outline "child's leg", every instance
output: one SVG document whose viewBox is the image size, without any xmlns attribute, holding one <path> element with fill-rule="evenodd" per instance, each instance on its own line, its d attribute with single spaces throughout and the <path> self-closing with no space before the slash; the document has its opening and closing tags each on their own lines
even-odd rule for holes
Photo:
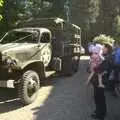
<svg viewBox="0 0 120 120">
<path fill-rule="evenodd" d="M 105 87 L 103 83 L 102 82 L 102 74 L 98 74 L 98 79 L 99 85 L 97 86 L 101 87 Z"/>
<path fill-rule="evenodd" d="M 91 79 L 94 74 L 94 71 L 92 71 L 89 76 L 87 82 L 87 84 L 89 84 Z"/>
</svg>

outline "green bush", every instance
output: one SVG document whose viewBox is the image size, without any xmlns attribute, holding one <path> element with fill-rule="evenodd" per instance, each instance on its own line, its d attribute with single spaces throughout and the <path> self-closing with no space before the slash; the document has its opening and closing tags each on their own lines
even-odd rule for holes
<svg viewBox="0 0 120 120">
<path fill-rule="evenodd" d="M 102 44 L 110 44 L 108 45 L 113 46 L 113 44 L 115 40 L 110 36 L 108 36 L 104 34 L 100 34 L 100 35 L 95 37 L 93 40 L 95 42 Z"/>
<path fill-rule="evenodd" d="M 120 36 L 116 36 L 115 38 L 114 36 L 115 41 L 120 42 Z"/>
<path fill-rule="evenodd" d="M 3 2 L 4 4 L 3 0 L 0 0 L 0 8 L 4 7 L 3 6 Z M 3 17 L 2 16 L 0 13 L 0 21 L 1 21 Z"/>
</svg>

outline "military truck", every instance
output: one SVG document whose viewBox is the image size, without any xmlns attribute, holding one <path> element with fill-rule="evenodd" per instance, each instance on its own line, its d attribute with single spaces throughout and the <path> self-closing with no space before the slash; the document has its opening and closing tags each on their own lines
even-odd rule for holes
<svg viewBox="0 0 120 120">
<path fill-rule="evenodd" d="M 59 18 L 43 18 L 41 19 L 35 19 L 27 21 L 22 23 L 19 28 L 11 30 L 4 35 L 0 41 L 0 87 L 13 88 L 17 88 L 18 90 L 19 98 L 20 96 L 22 102 L 27 105 L 28 104 L 32 103 L 36 98 L 38 94 L 38 89 L 39 91 L 41 81 L 45 79 L 46 77 L 46 72 L 50 71 L 54 71 L 59 74 L 66 75 L 71 75 L 76 72 L 78 71 L 79 65 L 80 55 L 82 54 L 81 49 L 82 48 L 81 43 L 81 32 L 80 27 L 77 26 L 73 24 L 71 24 Z"/>
</svg>

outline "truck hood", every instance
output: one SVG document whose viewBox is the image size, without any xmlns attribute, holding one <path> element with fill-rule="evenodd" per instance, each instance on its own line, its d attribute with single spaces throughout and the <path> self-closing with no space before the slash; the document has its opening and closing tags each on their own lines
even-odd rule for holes
<svg viewBox="0 0 120 120">
<path fill-rule="evenodd" d="M 38 44 L 28 43 L 7 43 L 9 44 L 0 45 L 0 53 L 3 55 L 8 56 L 20 62 L 20 63 L 30 60 L 28 59 L 32 59 L 32 58 L 36 53 L 38 49 Z M 42 47 L 42 46 L 43 45 L 39 46 Z"/>
<path fill-rule="evenodd" d="M 6 54 L 10 52 L 15 52 L 16 50 L 16 52 L 20 50 L 20 51 L 23 50 L 31 48 L 37 46 L 35 44 L 25 43 L 10 43 L 6 44 L 0 44 L 0 51 L 2 54 Z"/>
</svg>

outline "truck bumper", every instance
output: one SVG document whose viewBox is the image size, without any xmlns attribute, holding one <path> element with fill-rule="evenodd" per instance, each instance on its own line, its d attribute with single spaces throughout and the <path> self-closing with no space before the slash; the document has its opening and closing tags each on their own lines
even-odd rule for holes
<svg viewBox="0 0 120 120">
<path fill-rule="evenodd" d="M 4 81 L 6 80 L 0 80 L 0 87 L 9 88 L 15 88 L 14 85 L 14 80 L 10 80 Z"/>
</svg>

